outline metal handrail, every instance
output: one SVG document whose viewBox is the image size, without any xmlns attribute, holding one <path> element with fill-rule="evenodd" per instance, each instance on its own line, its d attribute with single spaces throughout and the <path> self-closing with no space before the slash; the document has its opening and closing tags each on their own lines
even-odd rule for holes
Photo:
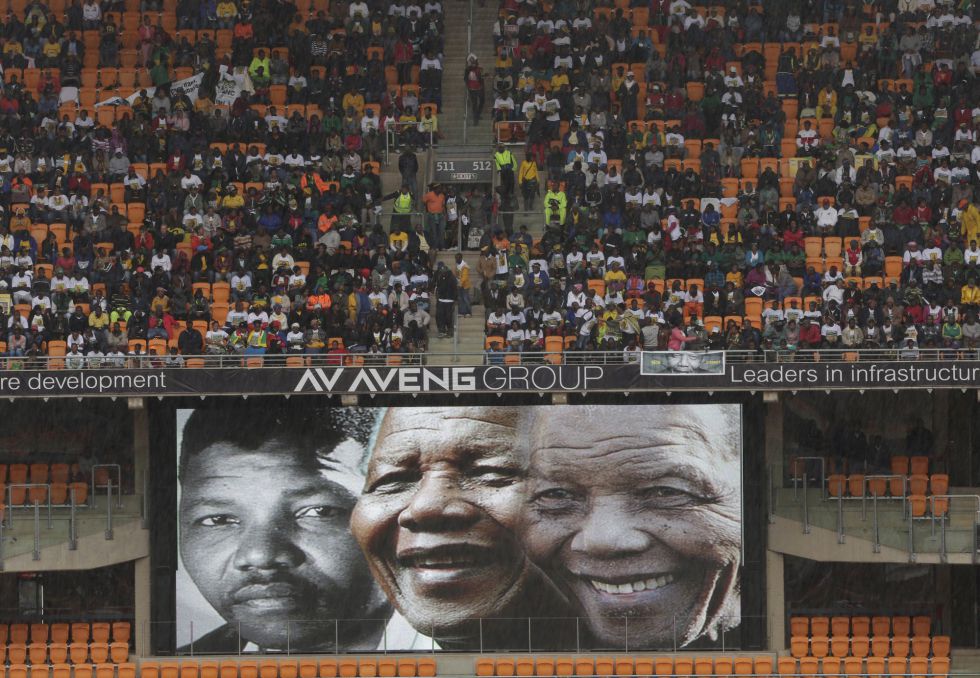
<svg viewBox="0 0 980 678">
<path fill-rule="evenodd" d="M 122 505 L 121 478 L 121 465 L 113 463 L 106 463 L 102 464 L 96 464 L 91 467 L 91 495 L 93 498 L 93 506 L 95 501 L 97 487 L 106 487 L 106 485 L 96 485 L 96 470 L 101 468 L 110 469 L 115 469 L 117 494 L 117 507 L 121 509 Z M 112 484 L 111 475 L 109 481 L 109 487 Z"/>
<path fill-rule="evenodd" d="M 241 368 L 249 358 L 263 357 L 263 367 L 325 367 L 356 366 L 359 358 L 372 366 L 384 365 L 388 354 L 371 355 L 363 352 L 352 352 L 342 357 L 332 356 L 325 353 L 310 354 L 302 353 L 269 354 L 254 356 L 241 353 L 184 355 L 183 360 L 203 361 L 206 368 Z M 834 349 L 817 349 L 811 352 L 796 353 L 790 361 L 776 351 L 764 352 L 741 350 L 724 350 L 726 364 L 844 363 L 854 365 L 872 362 L 893 362 L 899 360 L 899 351 L 890 349 L 866 349 L 858 351 L 846 351 Z M 522 363 L 549 362 L 560 356 L 561 364 L 588 365 L 608 365 L 628 363 L 622 351 L 578 351 L 570 349 L 559 354 L 543 351 L 528 351 L 518 354 Z M 449 366 L 466 357 L 474 358 L 476 362 L 487 363 L 486 352 L 455 352 L 451 355 L 423 353 L 398 354 L 402 363 L 408 365 Z M 947 369 L 956 369 L 956 362 L 980 361 L 980 350 L 957 351 L 955 358 L 945 349 L 923 349 L 917 362 L 953 363 Z M 143 353 L 126 355 L 127 368 L 180 369 L 180 367 L 166 364 L 167 355 L 149 355 Z M 41 365 L 30 369 L 65 369 L 66 356 L 38 356 L 19 359 Z M 96 373 L 107 368 L 92 366 L 80 354 L 84 366 L 70 369 Z M 304 365 L 287 365 L 287 359 L 302 356 Z M 132 364 L 136 359 L 141 365 Z"/>
</svg>

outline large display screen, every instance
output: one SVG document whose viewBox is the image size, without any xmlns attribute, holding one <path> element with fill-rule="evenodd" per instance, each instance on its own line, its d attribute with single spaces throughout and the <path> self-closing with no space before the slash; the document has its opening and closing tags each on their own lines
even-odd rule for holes
<svg viewBox="0 0 980 678">
<path fill-rule="evenodd" d="M 740 573 L 742 562 L 742 426 L 740 405 L 590 405 L 519 407 L 320 408 L 284 400 L 280 406 L 244 404 L 230 408 L 177 411 L 179 568 L 176 593 L 177 651 L 199 654 L 247 651 L 336 652 L 381 650 L 654 649 L 708 646 L 740 625 Z"/>
</svg>

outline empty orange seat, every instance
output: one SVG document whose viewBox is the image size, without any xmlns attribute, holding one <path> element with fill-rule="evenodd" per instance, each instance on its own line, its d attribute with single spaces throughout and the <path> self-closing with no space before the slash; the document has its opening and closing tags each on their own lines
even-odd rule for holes
<svg viewBox="0 0 980 678">
<path fill-rule="evenodd" d="M 852 636 L 870 636 L 870 618 L 865 616 L 851 617 L 851 630 Z"/>
<path fill-rule="evenodd" d="M 934 658 L 945 657 L 949 657 L 951 641 L 950 636 L 936 636 L 932 638 L 932 654 Z"/>
<path fill-rule="evenodd" d="M 773 657 L 764 655 L 755 657 L 753 664 L 755 674 L 761 678 L 766 678 L 773 674 L 774 666 L 774 662 Z"/>
<path fill-rule="evenodd" d="M 500 658 L 496 661 L 495 672 L 496 676 L 514 676 L 516 672 L 516 663 L 514 659 L 509 657 L 507 658 Z"/>
<path fill-rule="evenodd" d="M 168 662 L 160 662 L 160 678 L 178 678 L 180 673 L 180 667 L 178 662 Z M 249 662 L 253 664 L 255 662 Z"/>
<path fill-rule="evenodd" d="M 127 662 L 117 665 L 117 678 L 136 678 L 136 663 Z"/>
<path fill-rule="evenodd" d="M 810 644 L 810 655 L 819 659 L 827 656 L 829 652 L 829 638 L 825 636 L 812 636 Z"/>
<path fill-rule="evenodd" d="M 530 676 L 534 675 L 535 667 L 533 658 L 527 657 L 522 658 L 518 657 L 515 663 L 516 676 Z"/>
<path fill-rule="evenodd" d="M 890 639 L 886 636 L 874 636 L 871 640 L 871 655 L 875 657 L 887 657 L 890 653 Z"/>
<path fill-rule="evenodd" d="M 437 666 L 435 660 L 430 657 L 424 657 L 417 660 L 417 674 L 422 678 L 431 678 L 436 676 Z"/>
<path fill-rule="evenodd" d="M 593 676 L 595 673 L 595 661 L 590 657 L 576 657 L 574 671 L 575 669 L 575 675 L 582 676 Z"/>
<path fill-rule="evenodd" d="M 415 659 L 407 658 L 397 660 L 397 675 L 400 678 L 414 678 L 417 674 L 417 664 Z"/>
<path fill-rule="evenodd" d="M 47 662 L 47 644 L 43 642 L 33 642 L 28 645 L 28 656 L 31 664 L 42 664 Z"/>
<path fill-rule="evenodd" d="M 259 678 L 278 678 L 278 663 L 274 660 L 261 660 L 259 663 Z M 394 673 L 391 674 L 393 677 Z"/>
<path fill-rule="evenodd" d="M 910 652 L 911 646 L 910 638 L 907 636 L 899 636 L 897 635 L 892 637 L 891 655 L 897 657 L 908 657 Z"/>
<path fill-rule="evenodd" d="M 870 639 L 866 636 L 858 636 L 856 635 L 851 638 L 851 656 L 863 658 L 868 656 L 870 648 Z"/>
<path fill-rule="evenodd" d="M 790 648 L 792 656 L 797 659 L 810 655 L 810 639 L 807 637 L 793 636 L 791 639 L 791 643 Z"/>
<path fill-rule="evenodd" d="M 83 664 L 88 662 L 88 644 L 85 642 L 72 642 L 69 646 L 69 656 L 72 664 Z"/>
<path fill-rule="evenodd" d="M 574 675 L 574 662 L 572 658 L 568 657 L 557 657 L 554 661 L 555 676 L 570 676 Z"/>
<path fill-rule="evenodd" d="M 636 657 L 634 664 L 634 675 L 639 676 L 654 676 L 654 666 L 652 657 Z"/>
<path fill-rule="evenodd" d="M 318 664 L 319 666 L 319 674 L 320 678 L 336 678 L 339 674 L 339 669 L 337 661 L 333 659 L 321 659 Z"/>
<path fill-rule="evenodd" d="M 633 659 L 630 657 L 617 657 L 615 660 L 615 675 L 628 676 L 633 675 L 634 667 Z"/>
<path fill-rule="evenodd" d="M 842 658 L 848 656 L 850 651 L 850 639 L 846 636 L 833 636 L 831 639 L 831 656 Z"/>
<path fill-rule="evenodd" d="M 180 678 L 199 678 L 200 670 L 200 664 L 196 661 L 182 661 L 180 665 Z"/>
<path fill-rule="evenodd" d="M 110 639 L 110 623 L 93 623 L 90 628 L 91 630 L 91 638 L 92 642 L 104 643 L 108 643 Z"/>
<path fill-rule="evenodd" d="M 797 660 L 791 657 L 779 657 L 777 661 L 777 671 L 780 676 L 796 675 L 797 671 Z"/>
<path fill-rule="evenodd" d="M 494 675 L 495 662 L 492 658 L 479 657 L 476 661 L 476 671 L 475 675 L 479 677 L 492 676 Z"/>
<path fill-rule="evenodd" d="M 352 678 L 358 675 L 357 659 L 341 659 L 339 662 L 339 674 L 340 678 Z"/>
<path fill-rule="evenodd" d="M 378 670 L 377 661 L 373 658 L 361 658 L 358 663 L 358 675 L 364 678 L 373 678 L 378 676 Z"/>
<path fill-rule="evenodd" d="M 673 659 L 669 657 L 656 657 L 654 660 L 654 674 L 658 676 L 668 676 L 674 673 Z"/>
<path fill-rule="evenodd" d="M 109 647 L 108 643 L 91 643 L 89 647 L 90 660 L 94 663 L 98 664 L 103 663 L 107 663 L 109 660 Z"/>
<path fill-rule="evenodd" d="M 238 664 L 236 661 L 226 660 L 220 662 L 218 668 L 219 678 L 238 678 Z"/>
<path fill-rule="evenodd" d="M 891 621 L 892 635 L 895 636 L 911 636 L 911 619 L 907 616 L 894 616 Z M 911 492 L 914 494 L 925 494 L 925 492 Z"/>
<path fill-rule="evenodd" d="M 200 678 L 219 678 L 219 662 L 207 660 L 200 662 Z"/>
<path fill-rule="evenodd" d="M 555 668 L 555 663 L 553 659 L 549 657 L 536 658 L 535 665 L 535 675 L 540 676 L 554 676 Z"/>
<path fill-rule="evenodd" d="M 51 642 L 48 646 L 48 660 L 53 664 L 60 664 L 67 663 L 68 659 L 68 646 L 64 643 Z"/>
<path fill-rule="evenodd" d="M 866 672 L 869 678 L 881 678 L 885 672 L 885 659 L 880 657 L 869 657 L 866 661 Z"/>
</svg>

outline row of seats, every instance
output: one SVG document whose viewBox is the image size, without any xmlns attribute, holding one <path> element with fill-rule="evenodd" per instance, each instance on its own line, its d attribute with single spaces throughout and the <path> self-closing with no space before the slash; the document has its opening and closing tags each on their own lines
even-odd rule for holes
<svg viewBox="0 0 980 678">
<path fill-rule="evenodd" d="M 850 638 L 846 636 L 812 636 L 791 636 L 791 653 L 793 657 L 799 658 L 810 656 L 821 659 L 828 656 L 840 658 L 849 657 L 864 658 L 869 657 L 913 657 L 918 658 L 949 657 L 950 641 L 949 636 L 939 636 L 932 638 L 925 636 L 895 636 L 890 638 L 886 636 L 855 636 Z"/>
<path fill-rule="evenodd" d="M 910 674 L 916 678 L 922 678 L 948 675 L 950 667 L 950 659 L 946 657 L 929 659 L 925 658 L 916 658 L 908 659 L 901 657 L 870 657 L 866 658 L 852 657 L 841 658 L 837 657 L 803 657 L 798 660 L 792 657 L 783 657 L 778 660 L 778 675 L 790 675 L 812 677 L 821 676 L 865 676 L 869 678 L 875 678 L 887 676 L 906 676 Z"/>
<path fill-rule="evenodd" d="M 54 665 L 40 664 L 28 666 L 23 664 L 12 664 L 6 667 L 0 663 L 0 678 L 136 678 L 138 674 L 136 664 L 132 663 L 115 664 L 111 663 L 97 664 L 81 664 L 73 666 L 63 663 L 59 663 Z"/>
<path fill-rule="evenodd" d="M 125 663 L 129 657 L 129 642 L 97 643 L 74 642 L 69 644 L 36 642 L 26 645 L 18 643 L 10 643 L 0 646 L 0 662 L 6 661 L 11 664 L 64 664 L 69 662 L 75 665 L 84 664 Z"/>
<path fill-rule="evenodd" d="M 415 658 L 411 657 L 349 657 L 351 658 L 301 659 L 229 660 L 217 661 L 143 661 L 140 666 L 141 678 L 362 678 L 428 678 L 436 675 L 436 661 L 430 657 Z"/>
<path fill-rule="evenodd" d="M 0 645 L 11 643 L 89 643 L 107 643 L 114 642 L 129 643 L 131 638 L 131 623 L 126 621 L 98 622 L 46 623 L 0 623 Z"/>
<path fill-rule="evenodd" d="M 865 637 L 869 636 L 884 637 L 893 635 L 922 637 L 931 635 L 931 618 L 925 615 L 915 616 L 807 616 L 797 615 L 790 618 L 791 636 L 801 637 L 826 636 L 854 636 Z"/>
<path fill-rule="evenodd" d="M 27 486 L 12 484 L 8 487 L 5 483 L 0 483 L 0 513 L 5 503 L 13 506 L 34 505 L 32 504 L 47 505 L 50 500 L 51 505 L 66 506 L 71 504 L 73 490 L 75 506 L 86 504 L 89 492 L 89 485 L 84 482 L 75 482 L 73 483 L 40 483 Z"/>
<path fill-rule="evenodd" d="M 666 656 L 644 657 L 621 656 L 611 657 L 543 657 L 523 656 L 519 657 L 481 657 L 476 660 L 476 676 L 646 676 L 743 675 L 771 675 L 775 667 L 773 656 L 745 657 L 700 657 Z"/>
<path fill-rule="evenodd" d="M 903 497 L 907 495 L 923 496 L 928 494 L 937 495 L 945 495 L 949 488 L 949 478 L 948 474 L 918 475 L 866 476 L 862 474 L 851 474 L 847 476 L 835 474 L 828 477 L 828 492 L 830 496 L 859 498 L 866 497 Z"/>
</svg>

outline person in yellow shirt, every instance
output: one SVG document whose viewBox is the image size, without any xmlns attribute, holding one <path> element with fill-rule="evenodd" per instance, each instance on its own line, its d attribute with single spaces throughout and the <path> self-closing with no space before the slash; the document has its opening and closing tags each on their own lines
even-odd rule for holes
<svg viewBox="0 0 980 678">
<path fill-rule="evenodd" d="M 559 67 L 551 78 L 550 84 L 552 91 L 558 91 L 563 86 L 568 87 L 570 83 L 565 67 Z"/>
<path fill-rule="evenodd" d="M 52 39 L 46 41 L 42 49 L 43 61 L 43 65 L 52 67 L 57 66 L 61 58 L 62 46 L 60 41 Z"/>
<path fill-rule="evenodd" d="M 228 187 L 228 193 L 222 198 L 221 207 L 224 210 L 233 210 L 242 208 L 244 205 L 244 200 L 241 195 L 238 194 L 236 185 L 233 184 Z"/>
<path fill-rule="evenodd" d="M 358 92 L 349 91 L 343 96 L 342 103 L 343 110 L 347 111 L 349 108 L 353 108 L 356 112 L 358 117 L 363 116 L 365 101 L 363 95 Z"/>
<path fill-rule="evenodd" d="M 615 261 L 611 265 L 610 269 L 605 272 L 604 279 L 608 290 L 619 291 L 624 289 L 627 277 L 625 273 L 620 267 L 619 262 Z"/>
<path fill-rule="evenodd" d="M 834 118 L 837 111 L 837 91 L 828 83 L 818 94 L 817 118 L 822 118 L 827 117 Z"/>
<path fill-rule="evenodd" d="M 962 211 L 960 217 L 964 238 L 964 242 L 968 242 L 972 240 L 980 240 L 980 211 L 975 204 L 964 199 L 958 204 Z"/>
<path fill-rule="evenodd" d="M 260 67 L 262 76 L 268 78 L 270 66 L 270 60 L 264 49 L 259 49 L 257 53 L 253 58 L 248 68 L 249 75 L 254 78 L 260 74 Z"/>
<path fill-rule="evenodd" d="M 535 197 L 539 192 L 539 177 L 538 166 L 532 155 L 529 152 L 521 163 L 518 172 L 518 181 L 523 199 L 525 211 L 531 211 L 533 207 L 533 202 Z"/>
<path fill-rule="evenodd" d="M 980 287 L 977 287 L 975 277 L 971 276 L 966 284 L 961 291 L 961 304 L 967 306 L 971 306 L 975 309 L 980 303 Z"/>
<path fill-rule="evenodd" d="M 726 276 L 726 283 L 732 283 L 736 289 L 741 289 L 743 286 L 743 275 L 736 265 L 733 264 L 731 269 Z"/>
<path fill-rule="evenodd" d="M 229 30 L 233 28 L 238 14 L 237 6 L 233 0 L 221 0 L 216 7 L 216 16 L 218 20 L 218 25 L 219 29 L 225 29 Z"/>
</svg>

